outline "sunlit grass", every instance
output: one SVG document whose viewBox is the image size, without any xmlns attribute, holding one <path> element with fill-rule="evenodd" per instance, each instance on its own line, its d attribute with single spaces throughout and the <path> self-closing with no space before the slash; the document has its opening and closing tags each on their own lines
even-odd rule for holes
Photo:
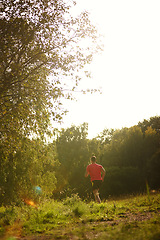
<svg viewBox="0 0 160 240">
<path fill-rule="evenodd" d="M 70 236 L 74 235 L 81 239 L 107 239 L 132 239 L 160 239 L 160 231 L 159 229 L 160 219 L 159 215 L 160 211 L 160 194 L 151 195 L 149 199 L 147 195 L 142 195 L 115 200 L 108 200 L 98 204 L 92 201 L 88 203 L 80 199 L 77 195 L 67 198 L 62 201 L 50 200 L 43 200 L 36 208 L 21 202 L 21 206 L 3 207 L 0 208 L 0 237 L 10 233 L 11 231 L 13 236 L 42 235 L 46 235 L 61 239 L 70 239 Z"/>
</svg>

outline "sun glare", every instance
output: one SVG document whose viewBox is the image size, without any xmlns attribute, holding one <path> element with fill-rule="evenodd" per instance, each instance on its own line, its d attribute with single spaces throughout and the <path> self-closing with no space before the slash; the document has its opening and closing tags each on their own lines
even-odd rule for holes
<svg viewBox="0 0 160 240">
<path fill-rule="evenodd" d="M 24 199 L 24 201 L 26 204 L 31 206 L 37 208 L 37 206 L 34 201 L 28 199 Z"/>
<path fill-rule="evenodd" d="M 99 2 L 91 0 L 83 1 L 78 2 L 77 6 L 80 10 L 87 9 L 91 15 L 91 20 L 98 26 L 100 33 L 104 34 L 104 51 L 101 55 L 95 56 L 94 60 L 90 66 L 91 71 L 93 76 L 92 80 L 83 79 L 81 85 L 85 87 L 89 84 L 93 88 L 97 87 L 102 89 L 102 94 L 84 95 L 76 95 L 78 102 L 65 102 L 69 112 L 64 119 L 64 124 L 60 127 L 68 127 L 72 124 L 81 124 L 88 121 L 89 127 L 89 136 L 94 137 L 106 128 L 115 128 L 130 127 L 137 124 L 138 122 L 160 114 L 159 109 L 160 96 L 159 91 L 159 85 L 160 73 L 159 69 L 160 61 L 160 32 L 156 30 L 159 29 L 160 17 L 159 11 L 160 7 L 160 2 L 156 1 L 152 2 L 143 0 L 129 1 L 125 0 L 119 1 L 110 1 L 100 0 Z"/>
</svg>

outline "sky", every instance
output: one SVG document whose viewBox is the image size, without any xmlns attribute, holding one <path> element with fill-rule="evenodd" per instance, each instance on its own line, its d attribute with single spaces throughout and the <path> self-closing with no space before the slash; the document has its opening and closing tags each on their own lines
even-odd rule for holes
<svg viewBox="0 0 160 240">
<path fill-rule="evenodd" d="M 104 130 L 109 128 L 120 129 L 124 127 L 130 127 L 136 125 L 140 122 L 151 117 L 160 115 L 160 13 L 160 1 L 158 0 L 79 0 L 77 6 L 77 10 L 87 9 L 90 13 L 91 19 L 97 26 L 100 33 L 104 35 L 104 51 L 99 55 L 95 56 L 90 68 L 93 77 L 89 80 L 84 79 L 81 84 L 88 85 L 92 88 L 101 88 L 102 94 L 97 93 L 84 95 L 77 94 L 77 101 L 66 101 L 65 104 L 69 112 L 64 118 L 60 128 L 67 128 L 73 125 L 79 126 L 87 121 L 89 127 L 88 132 L 88 138 L 94 138 Z"/>
</svg>

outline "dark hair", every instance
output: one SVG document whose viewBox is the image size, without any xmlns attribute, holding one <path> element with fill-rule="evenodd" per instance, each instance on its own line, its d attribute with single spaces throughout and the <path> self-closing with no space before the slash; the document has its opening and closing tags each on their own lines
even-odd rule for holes
<svg viewBox="0 0 160 240">
<path fill-rule="evenodd" d="M 95 162 L 96 160 L 96 156 L 92 156 L 91 159 L 92 162 Z"/>
</svg>

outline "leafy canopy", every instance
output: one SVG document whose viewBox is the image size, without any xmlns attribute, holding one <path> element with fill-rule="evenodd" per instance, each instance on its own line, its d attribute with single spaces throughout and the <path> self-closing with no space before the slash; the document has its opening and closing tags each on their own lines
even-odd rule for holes
<svg viewBox="0 0 160 240">
<path fill-rule="evenodd" d="M 82 12 L 79 16 L 73 17 L 70 10 L 74 8 L 75 3 L 71 1 L 69 6 L 64 0 L 14 0 L 1 0 L 0 27 L 0 98 L 0 115 L 1 137 L 11 139 L 15 135 L 27 135 L 34 133 L 41 135 L 45 133 L 49 133 L 48 129 L 51 119 L 55 121 L 60 121 L 65 111 L 60 104 L 63 97 L 71 98 L 71 93 L 77 87 L 82 75 L 82 68 L 92 60 L 93 54 L 99 50 L 97 43 L 97 33 L 95 28 L 90 22 L 88 12 Z M 89 40 L 85 41 L 86 37 Z"/>
</svg>

